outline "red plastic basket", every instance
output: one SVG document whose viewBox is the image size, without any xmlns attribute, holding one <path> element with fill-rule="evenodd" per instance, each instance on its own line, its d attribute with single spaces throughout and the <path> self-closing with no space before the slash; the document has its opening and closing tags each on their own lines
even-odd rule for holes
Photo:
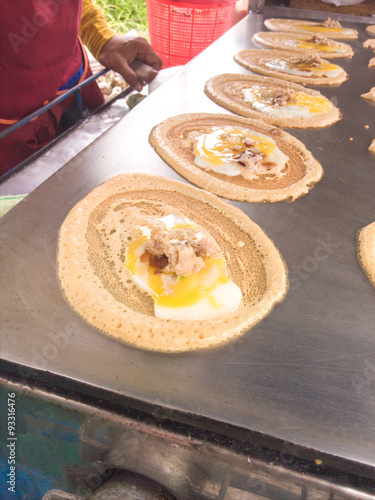
<svg viewBox="0 0 375 500">
<path fill-rule="evenodd" d="M 147 0 L 148 25 L 151 45 L 163 61 L 163 68 L 185 64 L 209 45 L 231 27 L 235 8 L 236 0 L 230 0 L 218 2 L 207 0 L 176 1 L 168 0 Z"/>
</svg>

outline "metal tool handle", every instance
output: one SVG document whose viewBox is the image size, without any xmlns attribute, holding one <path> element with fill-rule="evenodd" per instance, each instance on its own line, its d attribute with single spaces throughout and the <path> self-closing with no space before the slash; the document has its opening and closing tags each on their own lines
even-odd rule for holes
<svg viewBox="0 0 375 500">
<path fill-rule="evenodd" d="M 149 83 L 158 73 L 155 69 L 148 65 L 140 61 L 136 60 L 131 65 L 131 67 L 135 72 L 140 79 L 145 83 Z"/>
</svg>

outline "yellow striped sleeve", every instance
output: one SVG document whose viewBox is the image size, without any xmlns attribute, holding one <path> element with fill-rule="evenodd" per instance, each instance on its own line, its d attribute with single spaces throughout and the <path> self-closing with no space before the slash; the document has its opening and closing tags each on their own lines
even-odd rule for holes
<svg viewBox="0 0 375 500">
<path fill-rule="evenodd" d="M 115 32 L 108 26 L 102 9 L 96 4 L 95 0 L 83 0 L 82 15 L 79 35 L 83 42 L 88 48 L 95 58 L 97 59 L 100 52 L 104 44 L 114 36 Z"/>
</svg>

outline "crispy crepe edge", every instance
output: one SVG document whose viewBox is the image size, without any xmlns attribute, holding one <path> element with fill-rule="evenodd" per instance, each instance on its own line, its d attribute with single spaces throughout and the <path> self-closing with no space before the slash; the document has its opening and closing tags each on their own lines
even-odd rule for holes
<svg viewBox="0 0 375 500">
<path fill-rule="evenodd" d="M 375 287 L 375 252 L 371 252 L 371 248 L 373 249 L 375 245 L 375 222 L 374 222 L 360 229 L 357 233 L 357 254 L 358 260 L 364 272 L 374 287 Z"/>
</svg>

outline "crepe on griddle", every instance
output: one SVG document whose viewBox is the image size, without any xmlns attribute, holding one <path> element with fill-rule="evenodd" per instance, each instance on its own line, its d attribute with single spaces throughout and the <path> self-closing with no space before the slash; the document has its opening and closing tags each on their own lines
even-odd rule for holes
<svg viewBox="0 0 375 500">
<path fill-rule="evenodd" d="M 336 21 L 334 21 L 329 18 L 323 22 L 317 22 L 300 20 L 271 18 L 264 21 L 265 26 L 272 31 L 306 33 L 314 34 L 319 33 L 327 37 L 337 39 L 354 39 L 358 37 L 358 33 L 356 30 L 349 28 L 344 28 Z"/>
<path fill-rule="evenodd" d="M 375 287 L 375 221 L 359 230 L 357 234 L 357 254 L 359 262 L 365 273 L 374 287 Z"/>
<path fill-rule="evenodd" d="M 155 176 L 136 174 L 124 174 L 113 178 L 93 190 L 70 211 L 60 229 L 58 253 L 58 275 L 64 296 L 73 309 L 85 320 L 104 334 L 118 341 L 130 344 L 143 349 L 167 352 L 189 351 L 222 344 L 242 334 L 269 313 L 276 303 L 283 300 L 288 287 L 286 267 L 278 250 L 265 233 L 240 210 L 230 205 L 212 194 L 177 181 Z M 155 316 L 152 297 L 138 287 L 124 264 L 126 250 L 130 244 L 135 229 L 139 222 L 148 217 L 162 217 L 172 213 L 182 214 L 203 227 L 214 239 L 225 256 L 228 276 L 242 290 L 242 300 L 236 310 L 230 314 L 213 320 L 199 321 L 179 321 L 162 319 Z"/>
<path fill-rule="evenodd" d="M 352 57 L 354 54 L 353 50 L 348 44 L 330 39 L 329 38 L 328 43 L 316 43 L 311 41 L 318 38 L 316 36 L 306 35 L 297 33 L 279 32 L 257 32 L 253 37 L 254 42 L 273 49 L 299 53 L 301 52 L 316 53 L 325 58 Z M 326 37 L 322 37 L 324 41 Z"/>
<path fill-rule="evenodd" d="M 259 121 L 225 114 L 196 113 L 175 116 L 159 124 L 152 129 L 149 140 L 156 151 L 170 166 L 187 179 L 198 186 L 225 198 L 230 199 L 251 202 L 274 202 L 282 200 L 292 201 L 306 193 L 320 180 L 323 174 L 323 169 L 301 142 L 286 132 Z M 230 176 L 222 173 L 218 173 L 208 168 L 202 168 L 196 165 L 194 150 L 198 138 L 216 129 L 236 129 L 258 133 L 270 138 L 275 142 L 277 147 L 289 158 L 283 171 L 274 173 L 270 167 L 269 173 L 260 172 L 254 179 L 248 179 L 240 175 Z"/>
<path fill-rule="evenodd" d="M 363 42 L 362 44 L 364 48 L 371 48 L 375 53 L 375 41 L 374 37 Z"/>
<path fill-rule="evenodd" d="M 318 91 L 306 88 L 296 83 L 268 77 L 239 74 L 222 74 L 213 77 L 207 81 L 204 90 L 207 96 L 220 105 L 242 116 L 261 120 L 273 125 L 285 128 L 296 128 L 323 127 L 333 124 L 341 118 L 341 113 L 333 104 Z M 292 106 L 298 104 L 299 100 L 308 106 L 312 106 L 313 112 L 309 112 L 309 108 L 299 110 Z"/>
<path fill-rule="evenodd" d="M 301 53 L 302 54 L 291 54 L 283 51 L 254 49 L 246 49 L 235 54 L 234 59 L 237 63 L 249 70 L 263 75 L 299 83 L 315 85 L 336 85 L 340 84 L 346 80 L 348 76 L 344 69 L 337 65 L 334 65 L 328 61 L 323 59 L 317 59 L 314 55 Z M 319 60 L 319 64 L 313 61 Z"/>
<path fill-rule="evenodd" d="M 375 87 L 372 87 L 369 92 L 362 94 L 361 93 L 361 97 L 371 101 L 375 102 Z"/>
</svg>

